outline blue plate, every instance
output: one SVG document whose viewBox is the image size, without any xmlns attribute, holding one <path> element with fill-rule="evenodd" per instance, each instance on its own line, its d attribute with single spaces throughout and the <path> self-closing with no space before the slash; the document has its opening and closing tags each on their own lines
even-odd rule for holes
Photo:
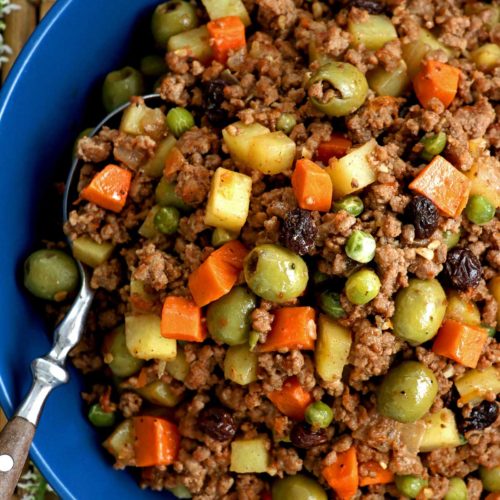
<svg viewBox="0 0 500 500">
<path fill-rule="evenodd" d="M 129 51 L 132 35 L 141 19 L 146 20 L 159 0 L 59 0 L 42 22 L 25 47 L 0 93 L 0 277 L 0 403 L 9 416 L 28 389 L 31 379 L 29 366 L 32 359 L 46 353 L 50 347 L 50 334 L 43 322 L 41 313 L 20 286 L 20 270 L 23 259 L 32 249 L 36 241 L 36 226 L 47 216 L 43 195 L 49 191 L 56 168 L 70 167 L 70 147 L 79 131 L 93 123 L 84 123 L 83 117 L 88 115 L 88 105 L 106 72 L 123 65 L 125 54 Z M 175 498 L 170 495 L 141 491 L 130 473 L 112 470 L 110 460 L 100 446 L 100 437 L 85 419 L 80 394 L 83 388 L 81 377 L 72 369 L 70 383 L 55 390 L 47 402 L 30 455 L 55 490 L 63 499 L 118 499 Z M 58 225 L 58 220 L 44 220 L 45 224 Z"/>
</svg>

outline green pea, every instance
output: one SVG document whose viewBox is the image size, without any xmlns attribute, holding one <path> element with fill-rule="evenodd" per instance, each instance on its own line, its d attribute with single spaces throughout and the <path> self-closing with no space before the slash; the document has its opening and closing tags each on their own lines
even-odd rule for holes
<svg viewBox="0 0 500 500">
<path fill-rule="evenodd" d="M 489 337 L 494 338 L 496 334 L 496 329 L 486 324 L 481 324 L 481 327 L 485 329 L 487 332 Z"/>
<path fill-rule="evenodd" d="M 167 67 L 164 58 L 158 55 L 147 55 L 141 59 L 140 64 L 140 71 L 145 75 L 149 77 L 158 77 L 165 74 L 167 71 Z"/>
<path fill-rule="evenodd" d="M 450 479 L 449 483 L 448 490 L 443 500 L 468 500 L 468 492 L 467 487 L 463 479 L 456 477 Z"/>
<path fill-rule="evenodd" d="M 309 81 L 309 99 L 315 108 L 329 116 L 338 117 L 347 115 L 358 109 L 364 102 L 368 93 L 368 83 L 363 73 L 359 71 L 356 67 L 348 63 L 338 62 L 332 62 L 322 66 L 314 73 Z M 322 98 L 318 98 L 313 90 L 322 87 L 328 86 L 332 88 L 324 90 Z"/>
<path fill-rule="evenodd" d="M 64 252 L 59 250 L 42 249 L 31 254 L 26 260 L 24 264 L 24 286 L 34 295 L 42 299 L 59 301 L 64 300 L 69 293 L 73 292 L 77 288 L 79 281 L 79 272 L 75 260 Z"/>
<path fill-rule="evenodd" d="M 187 109 L 179 107 L 173 107 L 167 114 L 166 120 L 169 130 L 178 138 L 185 132 L 193 127 L 195 124 L 193 116 Z"/>
<path fill-rule="evenodd" d="M 428 485 L 428 481 L 419 476 L 411 475 L 405 475 L 401 476 L 395 476 L 395 483 L 398 490 L 401 494 L 407 497 L 412 499 L 416 498 L 419 493 L 422 489 Z"/>
<path fill-rule="evenodd" d="M 481 480 L 483 484 L 484 489 L 490 492 L 500 493 L 500 465 L 492 468 L 487 468 L 483 466 L 479 466 L 479 475 Z"/>
<path fill-rule="evenodd" d="M 316 480 L 302 474 L 295 474 L 295 475 L 276 480 L 272 488 L 272 500 L 327 500 L 327 495 L 325 491 Z"/>
<path fill-rule="evenodd" d="M 434 134 L 423 138 L 419 141 L 424 145 L 423 149 L 420 154 L 423 159 L 429 161 L 442 152 L 446 146 L 447 140 L 447 135 L 443 132 L 439 132 L 438 134 Z"/>
<path fill-rule="evenodd" d="M 394 334 L 414 346 L 419 345 L 431 339 L 436 335 L 445 315 L 447 302 L 446 295 L 440 284 L 436 279 L 430 280 L 426 280 L 410 279 L 408 287 L 398 291 L 395 301 L 395 311 L 392 320 Z"/>
<path fill-rule="evenodd" d="M 174 207 L 182 211 L 188 211 L 192 208 L 182 200 L 183 199 L 176 193 L 175 188 L 175 184 L 169 182 L 163 177 L 158 184 L 155 191 L 155 197 L 156 201 L 160 206 L 165 207 Z"/>
<path fill-rule="evenodd" d="M 157 6 L 153 14 L 151 21 L 151 29 L 154 37 L 159 46 L 166 47 L 167 42 L 170 37 L 177 34 L 198 27 L 198 20 L 195 7 L 188 2 L 175 0 L 163 3 Z"/>
<path fill-rule="evenodd" d="M 292 131 L 296 124 L 296 119 L 294 115 L 290 113 L 283 113 L 279 118 L 276 126 L 277 130 L 283 131 L 285 134 L 289 134 Z"/>
<path fill-rule="evenodd" d="M 414 361 L 405 361 L 388 372 L 384 378 L 377 394 L 377 411 L 382 415 L 404 423 L 411 423 L 421 418 L 428 412 L 436 397 L 438 389 L 437 379 L 432 371 L 421 363 Z"/>
<path fill-rule="evenodd" d="M 345 292 L 348 300 L 354 304 L 361 305 L 368 303 L 378 295 L 381 285 L 380 281 L 376 273 L 369 269 L 365 268 L 353 273 L 347 280 L 345 287 Z"/>
<path fill-rule="evenodd" d="M 114 375 L 120 377 L 129 377 L 138 371 L 143 366 L 144 361 L 132 356 L 126 345 L 125 332 L 124 326 L 121 325 L 107 335 L 104 339 L 102 349 L 104 362 L 107 364 Z"/>
<path fill-rule="evenodd" d="M 310 425 L 321 428 L 325 428 L 329 426 L 333 419 L 333 412 L 330 406 L 320 401 L 315 402 L 310 404 L 306 409 L 305 415 L 305 419 Z"/>
<path fill-rule="evenodd" d="M 472 195 L 469 199 L 467 204 L 465 208 L 465 213 L 467 217 L 472 223 L 480 225 L 485 224 L 489 222 L 494 218 L 495 214 L 495 208 L 493 204 L 491 204 L 487 198 L 481 195 Z"/>
<path fill-rule="evenodd" d="M 102 98 L 103 104 L 107 112 L 111 112 L 122 104 L 129 102 L 130 98 L 134 96 L 142 95 L 144 87 L 142 75 L 134 68 L 128 66 L 121 69 L 109 73 L 104 80 L 102 91 Z"/>
<path fill-rule="evenodd" d="M 161 207 L 159 209 L 154 217 L 154 225 L 157 230 L 164 234 L 170 235 L 175 233 L 177 231 L 179 224 L 180 214 L 178 210 L 174 207 Z"/>
<path fill-rule="evenodd" d="M 215 228 L 212 234 L 211 243 L 212 241 L 212 246 L 217 247 L 221 246 L 226 243 L 230 241 L 234 240 L 238 238 L 239 233 L 222 228 Z"/>
<path fill-rule="evenodd" d="M 109 427 L 114 425 L 116 417 L 114 412 L 108 412 L 104 411 L 100 404 L 95 404 L 90 407 L 88 414 L 88 418 L 91 423 L 96 427 Z"/>
<path fill-rule="evenodd" d="M 330 278 L 328 275 L 318 270 L 316 270 L 313 274 L 312 280 L 313 280 L 314 285 L 319 285 L 323 284 L 329 280 Z"/>
<path fill-rule="evenodd" d="M 245 343 L 248 341 L 251 324 L 251 312 L 256 308 L 256 296 L 244 287 L 235 287 L 227 294 L 209 305 L 206 318 L 208 331 L 215 341 L 231 345 L 236 345 Z"/>
<path fill-rule="evenodd" d="M 330 316 L 335 319 L 343 318 L 346 314 L 341 304 L 340 299 L 340 294 L 337 292 L 330 289 L 325 289 L 319 294 L 318 299 L 319 306 L 322 311 Z"/>
<path fill-rule="evenodd" d="M 372 235 L 363 231 L 356 230 L 351 233 L 348 239 L 345 247 L 345 251 L 348 257 L 360 263 L 368 263 L 374 258 L 376 249 L 376 242 Z"/>
<path fill-rule="evenodd" d="M 348 196 L 339 200 L 333 203 L 333 207 L 335 211 L 345 210 L 349 214 L 356 217 L 360 215 L 364 211 L 364 206 L 363 202 L 360 197 L 352 195 L 353 196 Z"/>
<path fill-rule="evenodd" d="M 255 247 L 247 256 L 244 263 L 244 273 L 246 282 L 251 290 L 260 297 L 274 302 L 283 303 L 300 296 L 306 288 L 308 280 L 308 269 L 303 259 L 289 250 L 274 244 L 263 244 Z"/>
<path fill-rule="evenodd" d="M 461 233 L 460 229 L 458 232 L 445 231 L 442 233 L 443 241 L 447 246 L 448 251 L 449 250 L 457 245 L 460 239 Z"/>
</svg>

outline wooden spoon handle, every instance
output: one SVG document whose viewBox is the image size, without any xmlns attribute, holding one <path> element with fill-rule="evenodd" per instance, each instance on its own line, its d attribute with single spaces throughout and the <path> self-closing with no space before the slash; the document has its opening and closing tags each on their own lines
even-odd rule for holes
<svg viewBox="0 0 500 500">
<path fill-rule="evenodd" d="M 9 500 L 11 499 L 28 456 L 29 451 L 35 432 L 35 426 L 27 420 L 16 415 L 12 420 L 11 419 L 0 433 L 0 500 Z"/>
</svg>

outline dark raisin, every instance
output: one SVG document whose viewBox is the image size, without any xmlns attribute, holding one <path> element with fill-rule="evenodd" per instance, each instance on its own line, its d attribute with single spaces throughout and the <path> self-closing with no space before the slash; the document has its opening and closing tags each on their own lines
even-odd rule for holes
<svg viewBox="0 0 500 500">
<path fill-rule="evenodd" d="M 325 429 L 321 428 L 317 429 L 313 429 L 311 426 L 304 422 L 301 422 L 294 425 L 291 431 L 290 438 L 293 445 L 298 448 L 305 449 L 309 449 L 326 443 L 328 439 Z"/>
<path fill-rule="evenodd" d="M 477 287 L 480 281 L 482 269 L 479 259 L 467 248 L 453 248 L 448 252 L 446 261 L 444 265 L 444 276 L 449 285 L 459 290 L 464 290 Z"/>
<path fill-rule="evenodd" d="M 384 4 L 378 1 L 374 0 L 348 0 L 348 7 L 354 7 L 365 10 L 371 14 L 378 14 L 382 13 L 385 9 Z"/>
<path fill-rule="evenodd" d="M 198 425 L 201 431 L 217 441 L 227 441 L 233 438 L 236 432 L 237 426 L 231 414 L 226 409 L 219 407 L 211 407 L 213 408 L 204 409 L 200 414 L 198 421 Z"/>
<path fill-rule="evenodd" d="M 280 239 L 285 246 L 294 252 L 300 255 L 304 255 L 311 252 L 314 248 L 314 244 L 317 233 L 317 228 L 309 211 L 298 208 L 288 213 L 281 227 L 280 234 Z"/>
<path fill-rule="evenodd" d="M 224 91 L 226 84 L 223 80 L 217 79 L 208 82 L 204 89 L 205 107 L 206 115 L 211 123 L 217 126 L 221 126 L 226 123 L 228 116 L 227 111 L 221 107 L 224 101 Z"/>
<path fill-rule="evenodd" d="M 492 425 L 496 421 L 498 414 L 498 406 L 496 402 L 482 401 L 480 404 L 472 408 L 469 416 L 464 419 L 463 426 L 463 432 L 466 432 L 474 430 L 482 430 Z"/>
<path fill-rule="evenodd" d="M 407 206 L 405 212 L 405 216 L 408 221 L 415 226 L 415 234 L 418 239 L 427 238 L 431 236 L 438 226 L 439 216 L 436 206 L 427 198 L 423 196 L 414 196 Z"/>
</svg>

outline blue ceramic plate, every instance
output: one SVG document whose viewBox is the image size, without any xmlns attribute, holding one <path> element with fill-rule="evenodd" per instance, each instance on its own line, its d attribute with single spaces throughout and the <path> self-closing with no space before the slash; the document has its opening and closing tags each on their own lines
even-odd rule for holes
<svg viewBox="0 0 500 500">
<path fill-rule="evenodd" d="M 58 220 L 46 220 L 44 196 L 49 191 L 55 170 L 70 166 L 70 147 L 80 129 L 93 123 L 82 123 L 94 94 L 106 72 L 122 65 L 133 38 L 132 34 L 140 22 L 146 20 L 159 0 L 59 0 L 30 39 L 0 93 L 0 323 L 0 404 L 10 416 L 28 388 L 31 380 L 29 366 L 32 359 L 46 353 L 50 347 L 50 333 L 45 326 L 40 313 L 20 286 L 19 274 L 23 259 L 33 248 L 37 237 L 36 228 L 41 221 L 54 225 L 60 224 Z M 119 499 L 174 498 L 166 493 L 157 494 L 140 490 L 131 474 L 113 470 L 109 459 L 99 445 L 99 437 L 85 419 L 80 395 L 83 385 L 78 374 L 72 369 L 70 383 L 55 390 L 49 399 L 38 428 L 31 454 L 34 461 L 59 495 L 65 499 Z"/>
</svg>

